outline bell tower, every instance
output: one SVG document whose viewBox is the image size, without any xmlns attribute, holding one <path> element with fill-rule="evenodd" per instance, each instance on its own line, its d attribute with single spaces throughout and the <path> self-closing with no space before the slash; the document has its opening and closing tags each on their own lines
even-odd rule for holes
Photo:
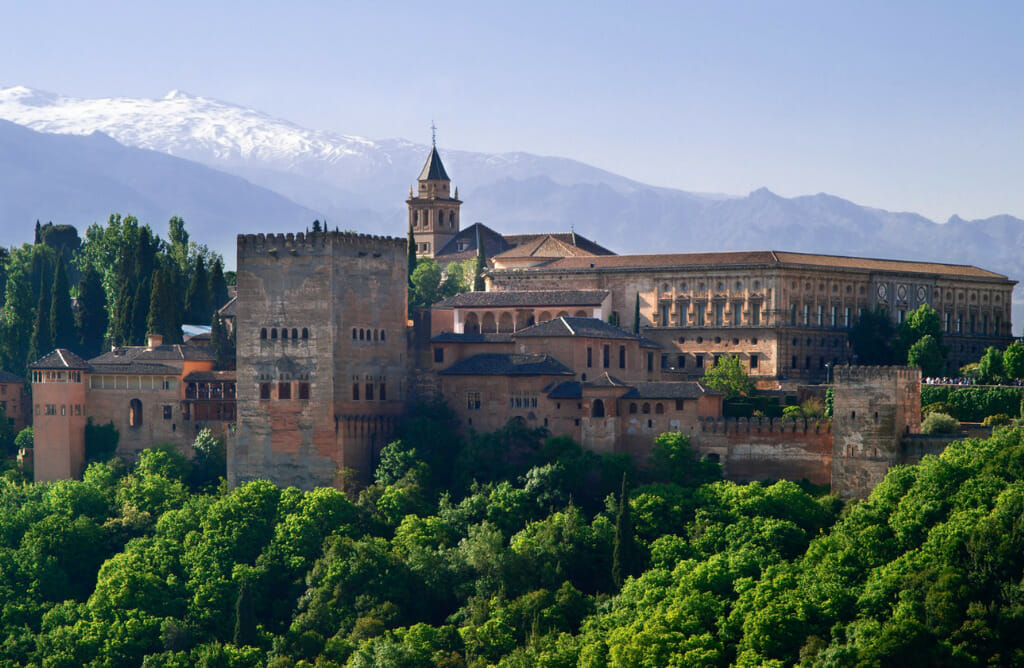
<svg viewBox="0 0 1024 668">
<path fill-rule="evenodd" d="M 462 202 L 458 198 L 458 188 L 451 194 L 451 181 L 444 167 L 436 147 L 436 133 L 432 141 L 432 148 L 427 160 L 418 178 L 415 197 L 411 187 L 407 203 L 409 211 L 409 221 L 417 247 L 416 256 L 433 258 L 449 240 L 457 234 L 460 228 L 460 207 Z"/>
</svg>

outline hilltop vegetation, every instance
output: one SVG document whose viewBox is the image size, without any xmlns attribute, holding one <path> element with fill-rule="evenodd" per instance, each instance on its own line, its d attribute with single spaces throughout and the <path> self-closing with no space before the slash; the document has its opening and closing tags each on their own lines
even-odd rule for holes
<svg viewBox="0 0 1024 668">
<path fill-rule="evenodd" d="M 416 413 L 382 454 L 373 484 L 353 498 L 331 488 L 302 493 L 256 480 L 230 491 L 164 448 L 147 451 L 131 471 L 116 462 L 90 465 L 83 480 L 34 485 L 17 482 L 9 472 L 0 482 L 0 652 L 6 665 L 440 666 L 849 666 L 1020 665 L 1024 658 L 1017 632 L 1024 621 L 1024 482 L 1024 430 L 1007 428 L 986 441 L 963 441 L 913 467 L 895 467 L 867 501 L 847 505 L 791 482 L 741 485 L 717 480 L 717 466 L 694 459 L 683 436 L 660 436 L 650 474 L 634 472 L 624 460 L 585 453 L 575 443 L 512 425 L 499 433 L 457 438 L 449 414 L 434 407 Z"/>
</svg>

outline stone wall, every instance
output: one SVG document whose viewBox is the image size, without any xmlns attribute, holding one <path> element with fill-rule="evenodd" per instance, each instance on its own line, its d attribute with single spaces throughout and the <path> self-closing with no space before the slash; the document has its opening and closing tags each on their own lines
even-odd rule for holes
<svg viewBox="0 0 1024 668">
<path fill-rule="evenodd" d="M 719 418 L 700 420 L 698 428 L 691 436 L 691 443 L 698 454 L 717 456 L 726 479 L 741 482 L 771 479 L 807 480 L 818 485 L 829 485 L 831 477 L 833 437 L 830 423 L 798 419 Z"/>
</svg>

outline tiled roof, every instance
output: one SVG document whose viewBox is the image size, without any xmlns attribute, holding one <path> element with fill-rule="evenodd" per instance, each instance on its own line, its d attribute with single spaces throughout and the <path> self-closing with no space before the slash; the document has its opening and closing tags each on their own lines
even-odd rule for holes
<svg viewBox="0 0 1024 668">
<path fill-rule="evenodd" d="M 159 363 L 133 362 L 132 361 L 120 363 L 93 363 L 92 368 L 92 372 L 98 374 L 146 375 L 177 375 L 180 371 L 173 367 Z"/>
<path fill-rule="evenodd" d="M 584 387 L 629 387 L 633 385 L 633 383 L 627 383 L 611 375 L 606 371 L 593 380 L 585 382 Z"/>
<path fill-rule="evenodd" d="M 464 359 L 441 371 L 441 375 L 495 375 L 518 376 L 554 375 L 574 375 L 573 371 L 552 356 L 545 354 L 513 354 L 483 353 Z"/>
<path fill-rule="evenodd" d="M 435 145 L 432 150 L 418 178 L 420 180 L 450 180 L 450 179 L 442 163 Z"/>
<path fill-rule="evenodd" d="M 627 399 L 695 399 L 706 394 L 713 393 L 698 382 L 692 381 L 684 381 L 682 382 L 646 382 L 630 383 L 633 387 L 620 398 Z"/>
<path fill-rule="evenodd" d="M 481 223 L 477 222 L 461 230 L 436 252 L 435 256 L 439 262 L 460 261 L 476 257 L 477 240 L 478 231 L 484 248 L 484 252 L 487 257 L 492 257 L 508 250 L 512 247 L 501 234 Z M 460 245 L 464 250 L 460 251 Z"/>
<path fill-rule="evenodd" d="M 513 339 L 511 333 L 456 333 L 444 332 L 431 338 L 431 343 L 511 343 Z"/>
<path fill-rule="evenodd" d="M 65 369 L 86 370 L 90 369 L 90 364 L 69 350 L 61 348 L 53 351 L 28 366 L 33 369 Z"/>
<path fill-rule="evenodd" d="M 10 372 L 0 369 L 0 383 L 23 383 L 24 379 Z"/>
<path fill-rule="evenodd" d="M 640 338 L 608 323 L 596 318 L 568 317 L 563 316 L 520 330 L 513 335 L 514 338 L 527 337 L 583 337 L 622 340 L 636 340 Z"/>
<path fill-rule="evenodd" d="M 505 240 L 511 245 L 517 246 L 527 244 L 539 238 L 551 237 L 569 245 L 576 247 L 589 254 L 599 256 L 614 255 L 614 252 L 579 234 L 574 232 L 564 233 L 549 233 L 531 234 L 505 235 Z"/>
<path fill-rule="evenodd" d="M 511 291 L 469 292 L 459 294 L 446 299 L 435 305 L 441 307 L 459 308 L 478 307 L 557 306 L 598 306 L 611 294 L 606 290 L 532 290 L 530 291 Z"/>
<path fill-rule="evenodd" d="M 236 370 L 218 370 L 216 371 L 194 371 L 185 376 L 184 381 L 187 382 L 235 382 L 237 375 Z"/>
<path fill-rule="evenodd" d="M 595 254 L 565 242 L 552 235 L 544 235 L 525 243 L 516 246 L 493 257 L 497 259 L 536 258 L 540 259 L 579 256 L 591 256 Z"/>
<path fill-rule="evenodd" d="M 192 361 L 211 361 L 215 359 L 215 354 L 209 346 L 174 344 L 166 344 L 150 348 L 143 346 L 131 346 L 116 348 L 90 360 L 91 364 L 127 364 L 139 362 Z"/>
<path fill-rule="evenodd" d="M 557 385 L 547 394 L 548 398 L 555 399 L 577 399 L 582 398 L 582 384 L 578 381 L 567 381 Z"/>
<path fill-rule="evenodd" d="M 237 300 L 237 296 L 234 296 L 224 305 L 217 311 L 222 317 L 236 317 Z"/>
<path fill-rule="evenodd" d="M 680 268 L 704 266 L 767 265 L 781 267 L 817 266 L 858 270 L 957 276 L 1006 280 L 1005 276 L 972 266 L 926 262 L 851 257 L 776 251 L 740 251 L 736 252 L 719 252 L 672 254 L 622 255 L 595 257 L 569 257 L 557 259 L 542 266 L 546 270 L 626 269 L 657 268 Z"/>
</svg>

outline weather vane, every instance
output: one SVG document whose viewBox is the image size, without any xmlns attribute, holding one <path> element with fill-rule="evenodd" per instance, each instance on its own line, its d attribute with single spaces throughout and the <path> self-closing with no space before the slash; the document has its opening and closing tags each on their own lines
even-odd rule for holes
<svg viewBox="0 0 1024 668">
<path fill-rule="evenodd" d="M 437 127 L 432 119 L 431 127 L 430 125 L 432 132 L 432 144 L 436 149 L 436 131 Z"/>
</svg>

